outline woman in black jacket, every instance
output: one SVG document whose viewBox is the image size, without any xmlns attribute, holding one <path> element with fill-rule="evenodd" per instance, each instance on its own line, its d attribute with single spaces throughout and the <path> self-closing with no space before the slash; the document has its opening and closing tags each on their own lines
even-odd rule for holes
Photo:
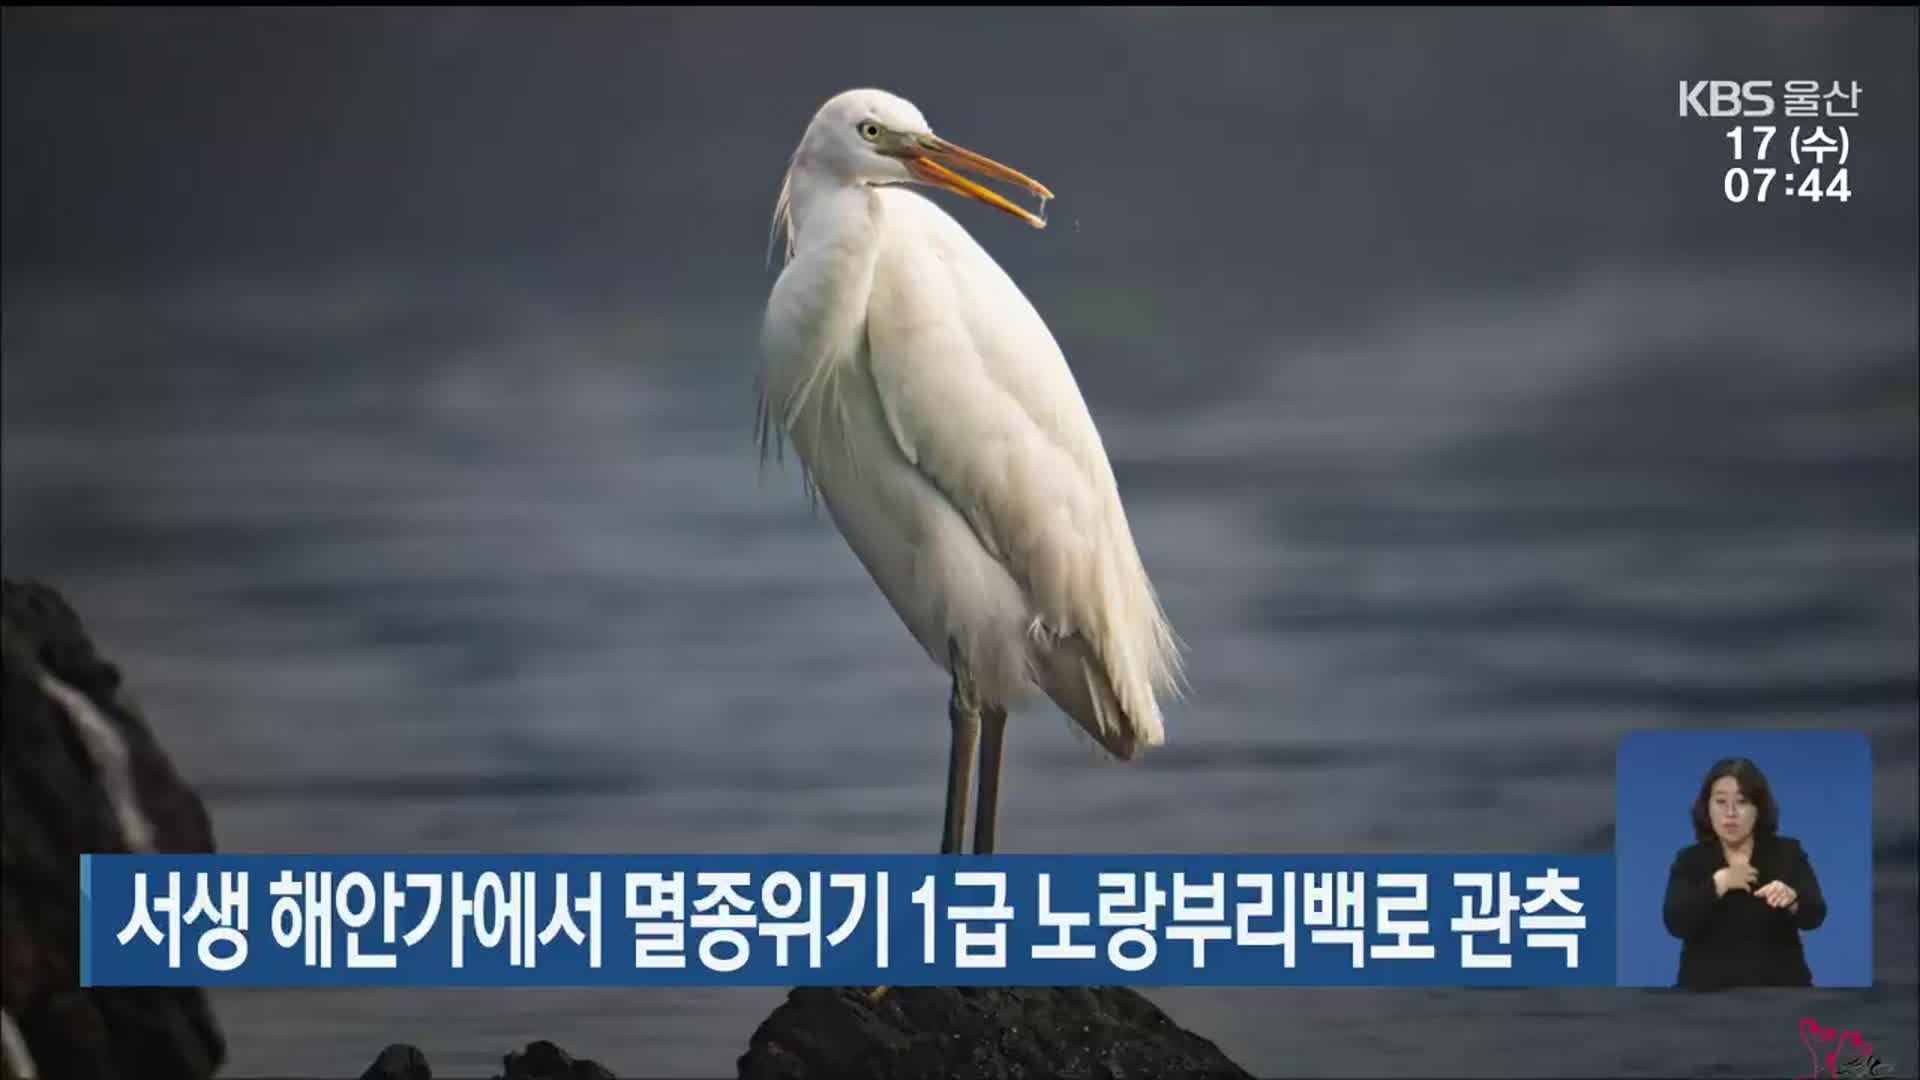
<svg viewBox="0 0 1920 1080">
<path fill-rule="evenodd" d="M 1753 986 L 1811 986 L 1799 932 L 1821 926 L 1827 909 L 1808 857 L 1797 840 L 1777 835 L 1779 811 L 1764 776 L 1750 759 L 1732 758 L 1717 762 L 1706 774 L 1691 814 L 1698 843 L 1679 850 L 1672 865 L 1664 906 L 1665 927 L 1683 942 L 1676 986 L 1701 990 Z"/>
</svg>

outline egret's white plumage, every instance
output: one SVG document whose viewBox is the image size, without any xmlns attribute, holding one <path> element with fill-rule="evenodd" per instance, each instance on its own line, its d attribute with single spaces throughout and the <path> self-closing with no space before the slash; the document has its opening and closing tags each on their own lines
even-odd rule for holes
<svg viewBox="0 0 1920 1080">
<path fill-rule="evenodd" d="M 986 702 L 1011 703 L 1040 689 L 1113 755 L 1125 759 L 1165 740 L 1158 695 L 1178 691 L 1179 649 L 1137 552 L 1104 448 L 1062 351 L 1034 307 L 984 249 L 940 205 L 903 185 L 918 180 L 961 191 L 1041 225 L 1038 219 L 938 166 L 942 160 L 1043 189 L 1011 170 L 933 137 L 915 106 L 881 90 L 854 90 L 834 97 L 818 111 L 794 155 L 778 200 L 774 225 L 786 247 L 786 262 L 767 303 L 761 346 L 761 440 L 790 441 L 842 535 L 916 639 L 944 669 L 956 646 Z"/>
</svg>

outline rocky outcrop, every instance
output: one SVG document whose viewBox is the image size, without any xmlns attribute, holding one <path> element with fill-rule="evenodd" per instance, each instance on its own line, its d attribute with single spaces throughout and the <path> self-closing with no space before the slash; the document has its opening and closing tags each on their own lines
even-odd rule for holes
<svg viewBox="0 0 1920 1080">
<path fill-rule="evenodd" d="M 505 1072 L 501 1080 L 615 1080 L 612 1073 L 595 1061 L 575 1059 L 551 1042 L 537 1041 L 529 1044 L 523 1053 L 509 1053 L 504 1060 Z"/>
<path fill-rule="evenodd" d="M 1119 987 L 894 988 L 877 993 L 864 989 L 799 988 L 758 1028 L 737 1067 L 740 1080 L 819 1080 L 856 1076 L 916 1080 L 1009 1080 L 1049 1078 L 1068 1080 L 1120 1080 L 1171 1077 L 1251 1079 L 1211 1042 L 1182 1028 L 1139 993 Z"/>
<path fill-rule="evenodd" d="M 431 1068 L 424 1054 L 417 1048 L 403 1044 L 395 1044 L 387 1047 L 361 1075 L 360 1080 L 432 1080 Z"/>
<path fill-rule="evenodd" d="M 0 760 L 0 1001 L 8 1027 L 6 1069 L 17 1076 L 31 1066 L 43 1080 L 139 1077 L 155 1080 L 206 1080 L 224 1063 L 225 1044 L 202 990 L 178 988 L 79 988 L 79 857 L 82 853 L 211 852 L 214 843 L 207 815 L 197 794 L 182 780 L 123 687 L 117 670 L 98 656 L 72 609 L 52 590 L 38 584 L 0 580 L 0 651 L 4 656 L 4 697 L 0 712 L 5 751 Z"/>
<path fill-rule="evenodd" d="M 551 1042 L 540 1040 L 528 1044 L 524 1051 L 508 1053 L 503 1060 L 505 1074 L 496 1074 L 494 1080 L 615 1080 L 613 1074 L 595 1061 L 575 1059 Z M 423 1053 L 412 1046 L 397 1044 L 386 1048 L 362 1075 L 360 1080 L 432 1080 L 431 1069 Z"/>
<path fill-rule="evenodd" d="M 1202 1080 L 1252 1080 L 1211 1042 L 1179 1026 L 1143 996 L 1126 988 L 886 988 L 796 988 L 752 1035 L 748 1051 L 736 1062 L 740 1080 L 834 1080 L 871 1077 L 892 1080 L 1155 1080 L 1174 1077 Z M 505 1071 L 494 1080 L 615 1080 L 612 1073 L 596 1062 L 574 1059 L 551 1042 L 538 1041 L 504 1058 Z M 433 1080 L 425 1055 L 412 1046 L 389 1046 L 362 1075 L 360 1080 Z"/>
</svg>

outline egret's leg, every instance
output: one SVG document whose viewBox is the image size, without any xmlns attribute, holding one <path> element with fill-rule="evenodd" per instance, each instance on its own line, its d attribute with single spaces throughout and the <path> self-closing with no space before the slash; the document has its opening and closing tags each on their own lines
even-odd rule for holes
<svg viewBox="0 0 1920 1080">
<path fill-rule="evenodd" d="M 949 709 L 952 732 L 944 827 L 941 854 L 946 855 L 963 853 L 968 802 L 971 793 L 973 765 L 980 731 L 980 706 L 972 677 L 959 655 L 957 647 L 950 647 L 950 662 L 953 673 L 953 686 Z"/>
<path fill-rule="evenodd" d="M 983 721 L 977 817 L 975 829 L 975 854 L 991 854 L 994 850 L 998 795 L 1007 719 L 1005 707 L 987 705 L 982 712 Z"/>
</svg>

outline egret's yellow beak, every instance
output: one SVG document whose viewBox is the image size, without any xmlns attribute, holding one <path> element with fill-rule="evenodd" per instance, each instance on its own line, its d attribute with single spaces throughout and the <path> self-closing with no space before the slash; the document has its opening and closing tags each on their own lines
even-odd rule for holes
<svg viewBox="0 0 1920 1080">
<path fill-rule="evenodd" d="M 989 178 L 1017 184 L 1041 198 L 1043 204 L 1054 197 L 1045 186 L 1014 169 L 933 135 L 925 135 L 913 139 L 899 154 L 912 174 L 924 182 L 973 198 L 1026 221 L 1035 228 L 1045 228 L 1045 219 L 1017 205 L 993 191 L 957 174 L 953 169 L 965 169 Z"/>
</svg>

